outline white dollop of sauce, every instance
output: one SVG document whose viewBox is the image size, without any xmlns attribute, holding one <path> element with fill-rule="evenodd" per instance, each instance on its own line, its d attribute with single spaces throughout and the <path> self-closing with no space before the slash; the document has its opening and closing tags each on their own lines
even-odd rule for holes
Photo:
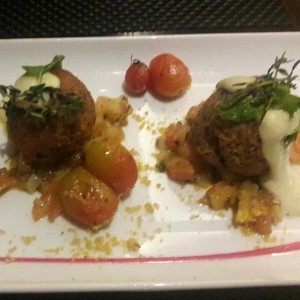
<svg viewBox="0 0 300 300">
<path fill-rule="evenodd" d="M 17 79 L 14 85 L 14 87 L 18 89 L 22 92 L 23 92 L 29 89 L 30 87 L 35 86 L 41 84 L 45 84 L 45 86 L 50 86 L 55 88 L 59 88 L 60 86 L 60 81 L 58 77 L 53 74 L 49 72 L 48 72 L 44 74 L 43 75 L 39 81 L 37 77 L 23 75 Z"/>
<path fill-rule="evenodd" d="M 248 85 L 246 84 L 253 83 L 256 79 L 256 77 L 252 76 L 253 77 L 243 76 L 232 76 L 234 77 L 230 77 L 223 79 L 217 83 L 216 88 L 219 89 L 224 89 L 230 92 L 233 92 L 237 90 L 243 89 Z"/>
<path fill-rule="evenodd" d="M 292 133 L 300 121 L 300 112 L 299 108 L 291 118 L 288 113 L 282 110 L 274 109 L 269 109 L 265 115 L 259 128 L 260 135 L 262 140 L 262 151 L 270 166 L 270 174 L 261 179 L 261 184 L 274 195 L 275 199 L 281 203 L 283 212 L 289 215 L 300 215 L 300 164 L 294 164 L 289 161 L 290 146 L 286 147 L 283 142 L 284 137 Z"/>
</svg>

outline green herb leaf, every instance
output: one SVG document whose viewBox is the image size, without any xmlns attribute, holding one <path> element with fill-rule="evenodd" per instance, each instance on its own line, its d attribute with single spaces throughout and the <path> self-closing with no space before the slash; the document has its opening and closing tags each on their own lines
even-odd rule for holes
<svg viewBox="0 0 300 300">
<path fill-rule="evenodd" d="M 280 58 L 276 57 L 275 61 L 268 70 L 267 75 L 258 76 L 254 82 L 248 84 L 242 89 L 240 89 L 228 94 L 226 98 L 220 106 L 219 108 L 218 115 L 223 119 L 227 121 L 238 122 L 247 122 L 255 120 L 261 121 L 268 109 L 273 108 L 281 109 L 287 112 L 292 117 L 296 110 L 300 108 L 300 97 L 291 94 L 290 90 L 295 87 L 294 81 L 297 76 L 293 75 L 295 68 L 300 64 L 300 60 L 296 61 L 292 67 L 290 72 L 286 71 L 281 65 L 292 62 L 286 58 L 284 53 Z"/>
<path fill-rule="evenodd" d="M 300 97 L 291 94 L 289 86 L 284 84 L 282 84 L 273 89 L 272 103 L 272 107 L 274 108 L 281 109 L 285 111 L 292 117 L 295 111 L 299 108 L 300 108 Z"/>
<path fill-rule="evenodd" d="M 48 87 L 43 84 L 34 86 L 23 92 L 11 86 L 0 86 L 0 92 L 4 99 L 3 109 L 5 110 L 7 117 L 15 117 L 15 113 L 20 113 L 25 114 L 40 122 L 46 123 L 50 119 L 54 117 L 65 118 L 71 118 L 83 109 L 84 103 L 79 97 L 78 95 L 71 93 L 67 93 L 58 88 Z"/>
<path fill-rule="evenodd" d="M 23 69 L 26 71 L 24 75 L 27 76 L 31 76 L 35 77 L 40 81 L 43 75 L 48 72 L 52 70 L 62 68 L 62 62 L 65 57 L 62 55 L 56 55 L 50 63 L 46 65 L 42 66 L 23 66 Z"/>
<path fill-rule="evenodd" d="M 264 113 L 266 104 L 257 102 L 253 95 L 250 95 L 243 99 L 230 99 L 229 102 L 236 104 L 232 105 L 225 105 L 219 110 L 219 115 L 223 120 L 230 121 L 237 123 L 243 122 L 247 122 L 261 119 Z"/>
</svg>

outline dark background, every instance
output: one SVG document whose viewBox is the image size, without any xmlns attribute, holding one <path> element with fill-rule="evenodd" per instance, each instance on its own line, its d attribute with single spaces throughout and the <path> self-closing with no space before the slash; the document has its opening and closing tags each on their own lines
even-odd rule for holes
<svg viewBox="0 0 300 300">
<path fill-rule="evenodd" d="M 215 33 L 296 31 L 300 31 L 300 1 L 296 0 L 197 0 L 163 0 L 159 1 L 147 0 L 52 0 L 0 0 L 0 39 L 23 38 L 69 37 L 106 36 L 129 35 L 160 34 Z M 68 300 L 95 299 L 130 299 L 135 300 L 146 299 L 220 299 L 224 300 L 231 299 L 300 299 L 300 286 L 259 287 L 204 290 L 191 290 L 144 292 L 114 292 L 27 294 L 0 294 L 0 300 L 13 299 L 31 300 L 48 299 Z"/>
<path fill-rule="evenodd" d="M 42 0 L 0 0 L 0 38 L 21 38 L 99 36 L 131 34 L 168 33 L 196 33 L 272 31 L 294 31 L 300 28 L 292 14 L 296 14 L 295 9 L 297 1 L 300 9 L 299 0 L 287 0 L 283 1 L 269 0 L 164 0 L 157 1 L 151 0 Z"/>
<path fill-rule="evenodd" d="M 126 292 L 84 293 L 68 293 L 60 294 L 56 293 L 50 294 L 10 294 L 0 295 L 0 300 L 14 300 L 18 299 L 25 300 L 41 300 L 39 299 L 48 300 L 180 300 L 245 300 L 264 299 L 269 300 L 273 299 L 288 300 L 294 300 L 299 299 L 300 291 L 300 287 L 291 287 L 255 288 L 233 289 L 201 290 L 153 292 Z"/>
</svg>

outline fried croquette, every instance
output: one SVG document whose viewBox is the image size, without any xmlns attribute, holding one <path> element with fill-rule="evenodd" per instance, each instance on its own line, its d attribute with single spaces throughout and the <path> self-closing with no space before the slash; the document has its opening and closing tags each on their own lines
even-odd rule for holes
<svg viewBox="0 0 300 300">
<path fill-rule="evenodd" d="M 194 121 L 192 122 L 190 134 L 190 140 L 197 155 L 216 168 L 222 170 L 222 169 L 235 174 L 246 176 L 258 176 L 264 174 L 268 171 L 269 166 L 262 152 L 262 142 L 259 133 L 259 123 L 254 121 L 243 123 L 235 123 L 223 120 L 218 116 L 217 112 L 220 105 L 226 96 L 226 92 L 221 90 L 217 90 L 203 103 Z"/>
<path fill-rule="evenodd" d="M 50 117 L 44 122 L 39 122 L 24 110 L 16 110 L 7 116 L 8 135 L 13 145 L 17 150 L 24 161 L 31 166 L 37 169 L 42 169 L 53 168 L 71 156 L 82 147 L 83 143 L 91 136 L 93 127 L 95 122 L 95 108 L 94 101 L 90 93 L 84 84 L 75 76 L 69 71 L 62 69 L 55 69 L 50 72 L 58 77 L 60 81 L 59 93 L 57 97 L 64 105 L 64 100 L 70 96 L 82 102 L 82 108 L 68 116 L 58 114 Z"/>
</svg>

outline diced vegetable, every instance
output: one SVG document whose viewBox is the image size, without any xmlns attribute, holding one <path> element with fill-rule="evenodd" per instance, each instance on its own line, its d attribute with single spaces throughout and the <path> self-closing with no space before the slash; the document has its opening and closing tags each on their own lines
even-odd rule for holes
<svg viewBox="0 0 300 300">
<path fill-rule="evenodd" d="M 300 163 L 300 132 L 298 132 L 296 138 L 293 142 L 290 147 L 290 154 L 289 152 L 290 157 L 289 158 L 291 163 L 298 164 Z"/>
</svg>

